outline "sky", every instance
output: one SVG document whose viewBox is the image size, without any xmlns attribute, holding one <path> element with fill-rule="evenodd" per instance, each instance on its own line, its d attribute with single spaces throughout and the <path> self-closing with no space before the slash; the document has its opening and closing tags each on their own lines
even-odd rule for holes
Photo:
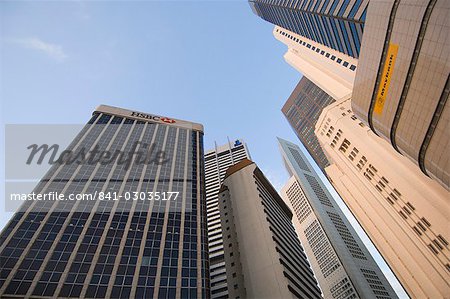
<svg viewBox="0 0 450 299">
<path fill-rule="evenodd" d="M 0 1 L 0 91 L 2 124 L 82 124 L 87 122 L 96 106 L 103 104 L 202 123 L 205 129 L 205 150 L 212 148 L 215 142 L 222 144 L 229 139 L 243 138 L 247 143 L 252 157 L 278 191 L 288 179 L 278 148 L 276 136 L 298 143 L 297 139 L 281 112 L 281 108 L 302 76 L 282 59 L 287 48 L 272 36 L 273 26 L 253 14 L 245 0 L 219 1 Z M 0 228 L 4 227 L 12 214 L 0 210 Z M 375 255 L 383 270 L 389 272 L 380 255 Z M 402 291 L 397 282 L 394 289 Z M 373 245 L 368 244 L 369 250 L 374 251 Z M 355 219 L 350 219 L 353 225 L 357 226 Z M 395 280 L 390 272 L 388 279 Z"/>
</svg>

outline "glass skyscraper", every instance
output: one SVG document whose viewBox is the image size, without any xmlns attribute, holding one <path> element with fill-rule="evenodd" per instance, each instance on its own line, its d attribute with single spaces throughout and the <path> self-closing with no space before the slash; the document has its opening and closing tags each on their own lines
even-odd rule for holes
<svg viewBox="0 0 450 299">
<path fill-rule="evenodd" d="M 314 132 L 316 123 L 323 109 L 324 108 L 335 101 L 332 97 L 325 92 L 308 79 L 305 77 L 302 78 L 283 107 L 282 111 L 294 131 L 302 143 L 322 170 L 322 172 L 329 163 L 324 153 Z"/>
<path fill-rule="evenodd" d="M 306 0 L 297 1 L 291 0 L 286 1 L 282 0 L 249 0 L 249 3 L 254 13 L 269 22 L 282 27 L 314 41 L 355 58 L 359 57 L 361 42 L 367 7 L 369 1 L 365 0 L 351 0 L 347 1 L 331 0 L 318 1 Z"/>
<path fill-rule="evenodd" d="M 206 205 L 204 196 L 203 127 L 194 123 L 106 106 L 99 106 L 88 123 L 67 148 L 75 154 L 96 151 L 104 153 L 122 152 L 134 158 L 133 163 L 123 163 L 119 160 L 108 163 L 55 163 L 33 191 L 38 194 L 61 193 L 68 198 L 72 195 L 92 196 L 95 200 L 27 201 L 14 215 L 0 236 L 0 296 L 5 297 L 141 298 L 209 298 L 209 273 L 206 226 Z M 140 153 L 155 154 L 156 158 L 148 159 L 143 163 L 137 163 Z M 173 199 L 163 199 L 172 193 Z"/>
</svg>

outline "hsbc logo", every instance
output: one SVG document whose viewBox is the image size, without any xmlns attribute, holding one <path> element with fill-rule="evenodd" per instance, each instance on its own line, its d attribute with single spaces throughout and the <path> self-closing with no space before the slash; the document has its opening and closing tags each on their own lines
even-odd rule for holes
<svg viewBox="0 0 450 299">
<path fill-rule="evenodd" d="M 171 124 L 176 122 L 175 120 L 165 117 L 161 117 L 160 120 L 166 123 L 170 123 Z"/>
<path fill-rule="evenodd" d="M 133 112 L 132 111 L 131 116 L 133 116 L 150 120 L 156 121 L 160 121 L 165 123 L 172 124 L 176 122 L 174 119 L 171 119 L 167 117 L 163 117 L 152 115 L 147 114 L 138 112 Z"/>
</svg>

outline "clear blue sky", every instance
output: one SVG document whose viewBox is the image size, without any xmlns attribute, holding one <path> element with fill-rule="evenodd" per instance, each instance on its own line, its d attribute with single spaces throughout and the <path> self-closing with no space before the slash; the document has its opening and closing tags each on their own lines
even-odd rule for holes
<svg viewBox="0 0 450 299">
<path fill-rule="evenodd" d="M 282 59 L 287 48 L 272 36 L 273 25 L 264 21 L 253 14 L 246 1 L 69 1 L 25 1 L 21 2 L 3 1 L 0 5 L 0 95 L 2 107 L 2 123 L 85 123 L 96 106 L 105 104 L 199 122 L 205 126 L 205 149 L 211 148 L 216 140 L 220 144 L 226 142 L 227 136 L 246 139 L 253 159 L 278 190 L 288 178 L 279 154 L 276 136 L 298 142 L 280 110 L 301 76 Z M 0 227 L 4 226 L 11 215 L 1 209 Z"/>
<path fill-rule="evenodd" d="M 213 147 L 214 141 L 225 143 L 227 136 L 244 138 L 248 143 L 253 157 L 279 188 L 286 177 L 277 148 L 275 136 L 279 135 L 288 139 L 295 138 L 280 110 L 301 76 L 282 59 L 286 47 L 275 40 L 271 33 L 273 26 L 253 14 L 246 1 L 130 1 L 63 2 L 49 1 L 37 2 L 1 2 L 1 94 L 4 123 L 85 123 L 97 105 L 106 104 L 200 122 L 205 126 L 205 148 Z"/>
</svg>

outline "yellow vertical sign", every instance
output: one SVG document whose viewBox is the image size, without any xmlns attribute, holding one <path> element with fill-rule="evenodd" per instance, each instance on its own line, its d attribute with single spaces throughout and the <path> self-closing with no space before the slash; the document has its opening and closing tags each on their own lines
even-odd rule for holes
<svg viewBox="0 0 450 299">
<path fill-rule="evenodd" d="M 385 103 L 387 94 L 391 79 L 398 51 L 398 44 L 390 44 L 388 50 L 384 67 L 379 88 L 378 91 L 375 104 L 374 111 L 377 114 L 381 114 Z"/>
</svg>

